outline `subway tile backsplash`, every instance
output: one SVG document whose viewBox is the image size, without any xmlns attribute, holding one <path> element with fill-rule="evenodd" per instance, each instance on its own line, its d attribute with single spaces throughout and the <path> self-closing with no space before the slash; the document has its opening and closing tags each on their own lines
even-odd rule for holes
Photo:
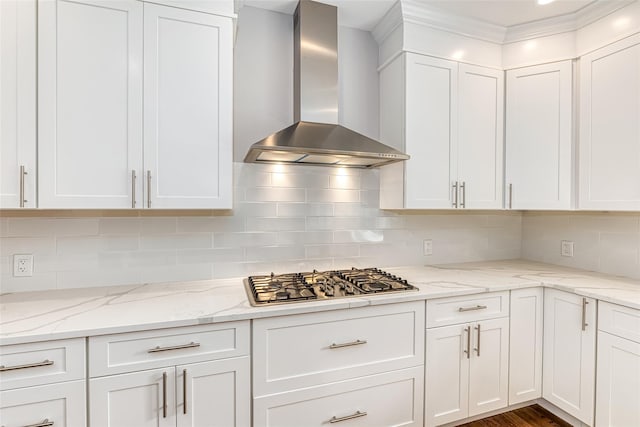
<svg viewBox="0 0 640 427">
<path fill-rule="evenodd" d="M 348 170 L 324 167 L 263 165 L 236 163 L 234 167 L 234 210 L 210 216 L 128 217 L 9 217 L 0 218 L 0 247 L 1 289 L 3 293 L 35 290 L 234 277 L 243 277 L 251 274 L 351 267 L 413 265 L 515 258 L 521 257 L 522 214 L 516 212 L 404 212 L 378 210 L 378 170 Z M 34 277 L 12 278 L 12 256 L 16 253 L 34 253 Z M 423 256 L 423 239 L 433 239 L 433 256 Z M 604 239 L 614 245 L 615 235 Z"/>
</svg>

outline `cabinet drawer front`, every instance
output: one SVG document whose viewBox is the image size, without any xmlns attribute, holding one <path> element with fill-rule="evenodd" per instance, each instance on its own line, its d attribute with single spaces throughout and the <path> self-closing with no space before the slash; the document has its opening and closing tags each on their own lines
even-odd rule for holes
<svg viewBox="0 0 640 427">
<path fill-rule="evenodd" d="M 424 302 L 415 302 L 346 310 L 255 320 L 253 329 L 254 339 L 253 355 L 254 395 L 259 396 L 300 388 L 403 368 L 422 365 L 424 352 Z"/>
<path fill-rule="evenodd" d="M 58 382 L 82 379 L 85 377 L 85 342 L 83 338 L 4 346 L 0 348 L 0 390 L 4 390 Z"/>
<path fill-rule="evenodd" d="M 178 364 L 195 362 L 247 355 L 249 351 L 249 325 L 246 321 L 208 325 L 109 335 L 89 338 L 89 373 L 91 377 L 143 370 Z"/>
<path fill-rule="evenodd" d="M 65 382 L 66 383 L 44 385 L 0 392 L 0 423 L 4 426 L 25 426 L 51 423 L 55 427 L 70 427 L 86 425 L 86 405 L 85 394 L 86 384 L 84 380 Z"/>
<path fill-rule="evenodd" d="M 598 329 L 631 340 L 640 344 L 640 310 L 630 308 L 605 302 L 598 302 Z"/>
<path fill-rule="evenodd" d="M 495 293 L 486 293 L 467 296 L 437 299 L 427 301 L 426 324 L 428 328 L 444 326 L 493 318 L 503 317 L 509 315 L 509 303 L 508 292 L 497 292 Z"/>
<path fill-rule="evenodd" d="M 381 374 L 348 381 L 260 398 L 254 399 L 254 427 L 274 426 L 283 427 L 290 426 L 321 427 L 344 424 L 350 427 L 361 426 L 423 426 L 423 367 L 416 367 L 408 369 Z"/>
</svg>

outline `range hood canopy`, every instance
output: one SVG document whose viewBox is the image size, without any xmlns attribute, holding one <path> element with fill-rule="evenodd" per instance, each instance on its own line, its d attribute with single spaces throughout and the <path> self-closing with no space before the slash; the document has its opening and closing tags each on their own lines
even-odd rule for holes
<svg viewBox="0 0 640 427">
<path fill-rule="evenodd" d="M 294 124 L 252 145 L 245 158 L 245 162 L 254 163 L 280 163 L 370 168 L 409 159 L 408 155 L 338 124 L 337 7 L 307 0 L 301 0 L 294 15 Z"/>
</svg>

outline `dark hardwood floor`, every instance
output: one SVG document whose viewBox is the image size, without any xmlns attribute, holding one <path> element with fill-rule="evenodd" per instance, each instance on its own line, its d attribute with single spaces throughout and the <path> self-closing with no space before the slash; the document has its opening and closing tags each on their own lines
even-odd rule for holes
<svg viewBox="0 0 640 427">
<path fill-rule="evenodd" d="M 487 418 L 462 425 L 465 427 L 499 427 L 503 426 L 512 427 L 570 427 L 572 425 L 562 420 L 538 405 L 534 405 L 508 412 Z"/>
</svg>

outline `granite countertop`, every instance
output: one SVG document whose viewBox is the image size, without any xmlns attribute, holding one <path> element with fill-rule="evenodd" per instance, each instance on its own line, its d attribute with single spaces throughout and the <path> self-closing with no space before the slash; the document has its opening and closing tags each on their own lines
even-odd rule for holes
<svg viewBox="0 0 640 427">
<path fill-rule="evenodd" d="M 419 288 L 419 292 L 410 292 L 302 303 L 283 304 L 265 307 L 253 307 L 249 304 L 241 278 L 204 281 L 60 290 L 2 294 L 0 301 L 0 344 L 5 345 L 29 342 L 184 326 L 340 309 L 391 303 L 524 288 L 542 285 L 633 308 L 640 309 L 640 281 L 551 265 L 517 260 L 431 266 L 396 267 L 384 269 L 404 278 Z"/>
</svg>

